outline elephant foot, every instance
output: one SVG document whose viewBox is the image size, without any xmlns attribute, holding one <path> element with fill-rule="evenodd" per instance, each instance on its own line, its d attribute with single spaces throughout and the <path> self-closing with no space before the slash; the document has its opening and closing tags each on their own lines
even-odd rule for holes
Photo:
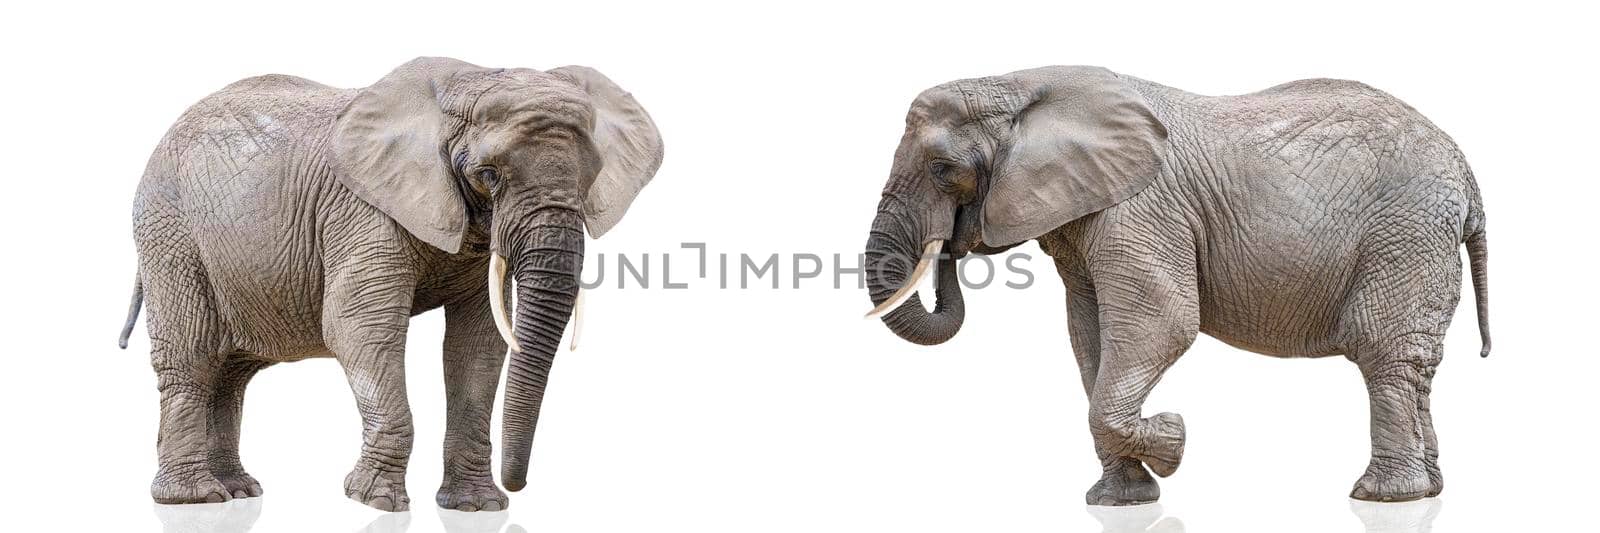
<svg viewBox="0 0 1600 533">
<path fill-rule="evenodd" d="M 1165 412 L 1140 420 L 1134 434 L 1139 441 L 1136 449 L 1140 451 L 1133 456 L 1148 465 L 1151 471 L 1161 477 L 1167 477 L 1173 474 L 1180 464 L 1184 452 L 1185 442 L 1185 427 L 1182 417 L 1176 413 Z"/>
<path fill-rule="evenodd" d="M 1380 502 L 1402 502 L 1420 499 L 1438 494 L 1442 489 L 1442 482 L 1431 476 L 1429 471 L 1424 465 L 1396 465 L 1380 463 L 1375 460 L 1353 487 L 1350 497 L 1357 500 Z"/>
<path fill-rule="evenodd" d="M 404 471 L 393 471 L 373 467 L 362 460 L 347 476 L 345 482 L 345 494 L 351 499 L 382 511 L 400 512 L 409 510 L 409 498 L 405 490 Z"/>
<path fill-rule="evenodd" d="M 205 468 L 177 470 L 163 468 L 156 476 L 151 485 L 151 493 L 155 502 L 162 504 L 222 503 L 231 500 L 231 492 L 214 476 Z"/>
<path fill-rule="evenodd" d="M 223 485 L 233 498 L 259 497 L 263 495 L 263 489 L 257 480 L 241 469 L 222 472 L 213 471 L 214 475 Z"/>
<path fill-rule="evenodd" d="M 1123 506 L 1150 503 L 1159 499 L 1160 490 L 1156 481 L 1139 461 L 1127 458 L 1116 458 L 1105 470 L 1102 477 L 1086 494 L 1086 503 L 1090 505 L 1113 506 Z"/>
<path fill-rule="evenodd" d="M 436 503 L 442 508 L 468 512 L 479 511 L 499 511 L 507 509 L 509 505 L 508 496 L 497 487 L 491 477 L 485 476 L 477 478 L 467 478 L 447 479 L 436 494 Z"/>
</svg>

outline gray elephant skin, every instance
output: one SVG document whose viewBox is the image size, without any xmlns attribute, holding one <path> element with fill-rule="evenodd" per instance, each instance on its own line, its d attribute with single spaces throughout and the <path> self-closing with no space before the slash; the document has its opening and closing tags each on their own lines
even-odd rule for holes
<svg viewBox="0 0 1600 533">
<path fill-rule="evenodd" d="M 499 510 L 509 504 L 491 476 L 490 419 L 509 345 L 512 351 L 506 380 L 502 480 L 512 492 L 524 487 L 533 435 L 554 353 L 573 310 L 583 258 L 584 231 L 597 238 L 612 227 L 660 165 L 663 145 L 652 119 L 630 95 L 592 68 L 572 66 L 549 70 L 484 68 L 452 59 L 420 58 L 401 65 L 369 88 L 342 90 L 292 76 L 270 75 L 241 80 L 201 100 L 182 115 L 154 150 L 136 194 L 132 222 L 139 257 L 138 280 L 121 343 L 125 346 L 142 302 L 146 308 L 151 357 L 160 390 L 159 468 L 150 490 L 160 503 L 214 502 L 262 494 L 261 486 L 242 468 L 237 449 L 244 389 L 254 374 L 275 363 L 333 355 L 346 373 L 364 423 L 363 446 L 344 487 L 348 497 L 379 509 L 408 510 L 404 476 L 414 438 L 404 379 L 404 344 L 410 316 L 443 307 L 447 425 L 439 506 L 463 510 Z M 515 280 L 514 311 L 507 317 L 507 278 Z"/>
<path fill-rule="evenodd" d="M 1295 81 L 1243 96 L 1200 96 L 1096 67 L 1046 67 L 998 76 L 954 81 L 924 91 L 912 104 L 865 249 L 873 310 L 896 335 L 919 344 L 941 344 L 957 332 L 966 315 L 955 267 L 967 253 L 995 253 L 1032 239 L 1053 259 L 1067 292 L 1068 330 L 1089 404 L 1088 421 L 1104 474 L 1085 495 L 1089 504 L 1121 505 L 1155 501 L 1160 491 L 1150 472 L 1166 477 L 1179 466 L 1186 440 L 1183 419 L 1172 412 L 1143 417 L 1140 408 L 1154 385 L 1201 332 L 1245 350 L 1280 357 L 1346 356 L 1362 371 L 1370 398 L 1372 459 L 1350 494 L 1360 500 L 1401 501 L 1437 495 L 1443 488 L 1428 396 L 1446 330 L 1459 299 L 1462 243 L 1468 248 L 1484 356 L 1488 354 L 1485 217 L 1475 179 L 1454 142 L 1413 108 L 1383 92 L 1358 82 L 1326 79 Z M 914 293 L 917 277 L 936 270 L 935 307 L 927 311 Z"/>
</svg>

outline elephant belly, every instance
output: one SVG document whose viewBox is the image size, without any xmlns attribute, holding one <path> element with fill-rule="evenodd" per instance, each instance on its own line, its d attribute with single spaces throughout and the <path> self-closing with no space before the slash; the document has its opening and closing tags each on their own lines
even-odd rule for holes
<svg viewBox="0 0 1600 533">
<path fill-rule="evenodd" d="M 193 175 L 186 214 L 216 308 L 234 349 L 274 360 L 289 360 L 328 354 L 322 339 L 323 260 L 318 231 L 323 214 L 319 212 L 316 192 L 328 176 L 317 172 L 293 173 L 281 169 L 305 168 L 293 161 L 270 161 L 277 158 L 295 159 L 292 155 L 264 154 L 253 164 L 238 168 L 224 176 Z"/>
<path fill-rule="evenodd" d="M 1260 354 L 1282 357 L 1322 357 L 1343 353 L 1343 347 L 1335 337 L 1333 326 L 1335 313 L 1323 310 L 1328 306 L 1317 303 L 1313 294 L 1285 294 L 1283 298 L 1247 301 L 1224 301 L 1218 296 L 1201 297 L 1201 332 L 1232 346 Z M 1261 312 L 1260 309 L 1289 309 L 1285 312 Z M 1304 308 L 1296 308 L 1295 302 L 1307 302 Z"/>
<path fill-rule="evenodd" d="M 1343 349 L 1337 335 L 1338 317 L 1359 260 L 1364 228 L 1351 218 L 1303 196 L 1262 194 L 1246 207 L 1234 203 L 1228 216 L 1209 219 L 1204 242 L 1197 255 L 1201 317 L 1201 331 L 1231 345 L 1262 354 L 1286 357 L 1314 357 L 1340 354 Z"/>
<path fill-rule="evenodd" d="M 321 329 L 323 267 L 315 236 L 309 224 L 295 219 L 295 209 L 258 209 L 267 203 L 252 204 L 256 209 L 220 210 L 207 226 L 210 230 L 196 238 L 219 314 L 237 350 L 277 360 L 294 359 L 326 354 Z M 280 198 L 276 201 L 301 201 L 301 199 Z"/>
</svg>

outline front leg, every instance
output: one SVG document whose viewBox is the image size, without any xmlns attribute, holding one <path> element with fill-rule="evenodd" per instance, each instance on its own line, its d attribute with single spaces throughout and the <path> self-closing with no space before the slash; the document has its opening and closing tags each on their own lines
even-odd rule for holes
<svg viewBox="0 0 1600 533">
<path fill-rule="evenodd" d="M 480 287 L 476 293 L 446 307 L 446 330 L 444 342 L 444 372 L 447 400 L 447 426 L 444 444 L 444 480 L 435 498 L 440 507 L 465 511 L 498 511 L 508 508 L 508 496 L 497 487 L 492 475 L 491 418 L 507 347 L 494 327 L 485 288 Z"/>
<path fill-rule="evenodd" d="M 1161 376 L 1186 351 L 1199 332 L 1198 286 L 1192 244 L 1183 240 L 1181 232 L 1168 230 L 1154 232 L 1132 221 L 1112 220 L 1093 252 L 1084 259 L 1094 287 L 1098 312 L 1101 356 L 1091 394 L 1089 423 L 1100 456 L 1108 469 L 1123 459 L 1136 459 L 1162 478 L 1171 475 L 1180 464 L 1184 450 L 1185 426 L 1179 414 L 1163 412 L 1144 418 L 1142 405 Z"/>
<path fill-rule="evenodd" d="M 363 444 L 360 457 L 345 481 L 346 496 L 367 505 L 384 511 L 406 511 L 409 507 L 404 478 L 413 442 L 413 426 L 406 393 L 404 366 L 404 347 L 416 280 L 408 276 L 360 276 L 348 275 L 330 282 L 324 305 L 324 335 L 346 374 L 363 420 Z M 383 272 L 382 263 L 370 263 L 350 272 Z"/>
<path fill-rule="evenodd" d="M 1085 392 L 1092 399 L 1101 359 L 1101 347 L 1099 312 L 1094 286 L 1079 255 L 1074 254 L 1054 260 L 1066 289 L 1069 338 L 1078 363 Z M 1109 455 L 1103 450 L 1097 450 L 1103 469 L 1102 476 L 1084 496 L 1088 505 L 1132 505 L 1153 502 L 1160 498 L 1159 484 L 1138 459 Z"/>
</svg>

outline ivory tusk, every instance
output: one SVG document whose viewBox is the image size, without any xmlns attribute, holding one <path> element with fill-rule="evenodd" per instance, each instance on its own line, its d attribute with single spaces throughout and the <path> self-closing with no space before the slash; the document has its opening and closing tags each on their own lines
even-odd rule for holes
<svg viewBox="0 0 1600 533">
<path fill-rule="evenodd" d="M 937 259 L 944 240 L 936 239 L 926 245 L 919 261 L 908 280 L 890 297 L 865 315 L 864 319 L 873 319 L 891 311 L 896 308 L 917 291 L 918 285 L 929 269 Z"/>
<path fill-rule="evenodd" d="M 572 317 L 572 327 L 571 336 L 569 342 L 569 351 L 575 351 L 578 347 L 582 331 L 583 321 L 584 293 L 580 288 L 575 298 Z"/>
<path fill-rule="evenodd" d="M 512 351 L 520 353 L 521 349 L 515 338 L 507 313 L 506 306 L 505 281 L 507 274 L 507 263 L 504 257 L 496 253 L 491 253 L 490 266 L 488 277 L 490 304 L 494 323 L 499 333 Z"/>
</svg>

